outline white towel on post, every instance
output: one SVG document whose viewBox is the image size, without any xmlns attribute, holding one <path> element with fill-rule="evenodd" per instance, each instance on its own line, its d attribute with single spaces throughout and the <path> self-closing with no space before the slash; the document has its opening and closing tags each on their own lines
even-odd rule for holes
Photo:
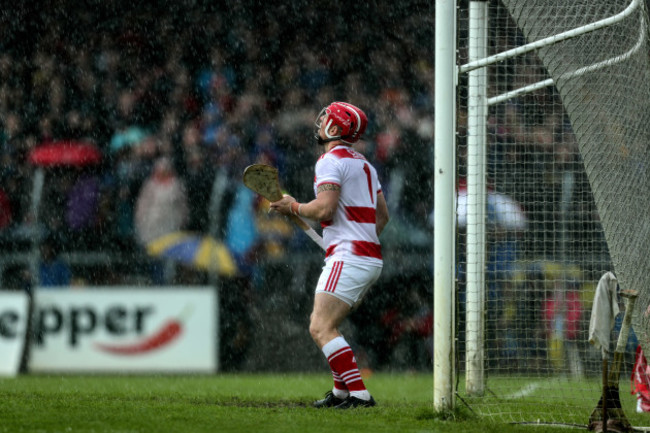
<svg viewBox="0 0 650 433">
<path fill-rule="evenodd" d="M 591 315 L 589 329 L 589 343 L 595 347 L 602 349 L 603 357 L 609 352 L 611 331 L 614 325 L 616 317 L 620 311 L 617 300 L 617 295 L 616 291 L 617 285 L 617 280 L 615 276 L 612 272 L 606 272 L 600 279 L 596 289 Z"/>
</svg>

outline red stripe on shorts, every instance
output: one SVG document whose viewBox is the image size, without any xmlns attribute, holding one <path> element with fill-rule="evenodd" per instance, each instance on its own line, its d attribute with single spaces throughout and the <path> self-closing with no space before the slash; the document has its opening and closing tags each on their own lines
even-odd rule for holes
<svg viewBox="0 0 650 433">
<path fill-rule="evenodd" d="M 343 266 L 343 261 L 338 261 L 333 264 L 332 270 L 329 276 L 328 281 L 324 290 L 326 292 L 334 292 L 338 283 L 341 273 Z"/>
</svg>

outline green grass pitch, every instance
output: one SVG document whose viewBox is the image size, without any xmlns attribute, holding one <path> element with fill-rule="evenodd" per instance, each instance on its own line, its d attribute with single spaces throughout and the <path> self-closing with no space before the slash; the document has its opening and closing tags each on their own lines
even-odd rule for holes
<svg viewBox="0 0 650 433">
<path fill-rule="evenodd" d="M 32 375 L 0 379 L 0 432 L 113 432 L 126 433 L 169 432 L 196 433 L 209 432 L 328 432 L 389 432 L 393 433 L 440 432 L 548 432 L 567 431 L 556 427 L 518 425 L 492 422 L 474 414 L 460 403 L 454 414 L 436 414 L 433 409 L 433 374 L 377 373 L 366 379 L 366 383 L 378 403 L 378 407 L 343 411 L 311 408 L 310 404 L 332 386 L 328 374 L 279 374 L 151 375 L 101 375 L 93 376 L 59 375 Z M 522 385 L 514 380 L 513 387 Z M 585 425 L 589 413 L 584 414 Z"/>
</svg>

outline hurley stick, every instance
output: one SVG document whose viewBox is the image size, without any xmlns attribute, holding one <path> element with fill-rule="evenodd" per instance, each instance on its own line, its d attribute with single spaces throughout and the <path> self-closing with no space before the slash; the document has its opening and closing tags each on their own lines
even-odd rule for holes
<svg viewBox="0 0 650 433">
<path fill-rule="evenodd" d="M 619 334 L 615 351 L 613 364 L 608 377 L 608 386 L 614 386 L 618 387 L 620 373 L 622 362 L 624 356 L 630 329 L 631 327 L 632 313 L 638 294 L 637 290 L 622 290 L 618 293 L 627 300 L 624 316 Z"/>
<path fill-rule="evenodd" d="M 276 168 L 262 164 L 254 164 L 249 166 L 244 170 L 243 179 L 244 184 L 250 189 L 272 202 L 280 200 L 283 196 L 279 182 L 278 170 Z M 298 216 L 292 214 L 288 217 L 311 238 L 321 249 L 325 250 L 325 248 L 322 237 L 306 222 Z"/>
</svg>

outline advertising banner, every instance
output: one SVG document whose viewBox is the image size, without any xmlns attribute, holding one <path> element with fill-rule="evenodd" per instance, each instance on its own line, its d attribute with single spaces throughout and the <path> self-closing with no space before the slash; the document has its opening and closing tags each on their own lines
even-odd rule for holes
<svg viewBox="0 0 650 433">
<path fill-rule="evenodd" d="M 109 287 L 80 289 L 75 287 L 68 289 L 38 289 L 35 293 L 34 335 L 29 368 L 33 372 L 213 372 L 217 369 L 218 309 L 215 289 L 208 287 L 176 287 L 166 288 Z"/>
<path fill-rule="evenodd" d="M 0 376 L 14 376 L 18 373 L 25 343 L 28 319 L 29 301 L 27 294 L 20 292 L 10 292 L 0 291 Z"/>
</svg>

